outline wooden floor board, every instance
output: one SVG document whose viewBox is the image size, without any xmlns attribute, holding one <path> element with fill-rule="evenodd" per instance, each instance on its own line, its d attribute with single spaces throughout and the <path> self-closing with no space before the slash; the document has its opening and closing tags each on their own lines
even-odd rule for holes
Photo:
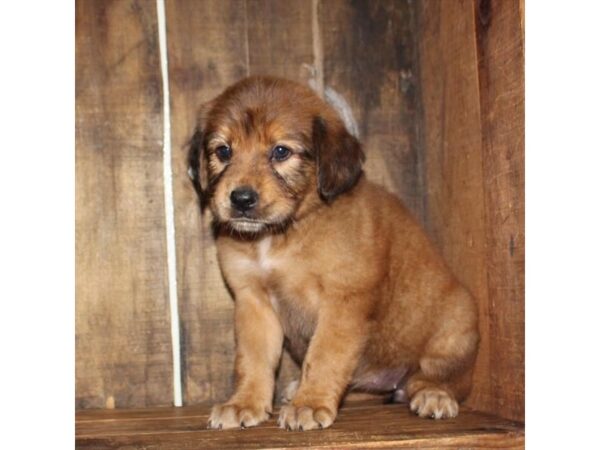
<svg viewBox="0 0 600 450">
<path fill-rule="evenodd" d="M 277 428 L 276 415 L 268 422 L 256 428 L 220 431 L 206 429 L 209 407 L 192 406 L 181 408 L 152 408 L 132 410 L 90 410 L 78 412 L 76 420 L 76 448 L 83 449 L 125 448 L 130 449 L 260 449 L 331 448 L 492 448 L 515 449 L 524 447 L 524 428 L 520 423 L 495 417 L 491 415 L 467 410 L 462 411 L 456 419 L 439 421 L 421 419 L 411 414 L 405 405 L 384 405 L 372 401 L 349 404 L 342 408 L 335 424 L 330 429 L 307 432 L 291 432 Z"/>
</svg>

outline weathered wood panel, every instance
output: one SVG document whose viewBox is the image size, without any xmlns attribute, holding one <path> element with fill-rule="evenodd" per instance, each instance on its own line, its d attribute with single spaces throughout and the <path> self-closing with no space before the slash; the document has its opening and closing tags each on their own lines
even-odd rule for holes
<svg viewBox="0 0 600 450">
<path fill-rule="evenodd" d="M 131 407 L 172 404 L 172 361 L 167 287 L 162 166 L 162 117 L 161 84 L 155 9 L 134 0 L 125 0 L 113 2 L 86 0 L 76 2 L 76 355 L 76 404 L 78 408 Z"/>
<path fill-rule="evenodd" d="M 423 114 L 421 127 L 425 154 L 426 202 L 426 221 L 431 234 L 453 270 L 479 300 L 482 339 L 474 377 L 474 388 L 468 403 L 472 407 L 493 412 L 517 419 L 523 419 L 523 264 L 523 196 L 522 34 L 518 2 L 490 2 L 426 0 L 418 4 L 418 31 Z M 501 18 L 497 19 L 493 13 L 497 8 Z"/>
<path fill-rule="evenodd" d="M 453 269 L 478 298 L 481 306 L 482 344 L 475 375 L 475 385 L 469 404 L 514 418 L 523 418 L 523 94 L 523 36 L 521 2 L 423 0 L 417 3 L 382 0 L 363 2 L 338 1 L 212 0 L 166 0 L 172 108 L 173 160 L 184 398 L 187 404 L 222 401 L 231 393 L 233 360 L 233 303 L 224 286 L 216 261 L 208 214 L 201 219 L 195 195 L 187 177 L 186 143 L 192 131 L 198 106 L 247 74 L 272 74 L 302 81 L 346 100 L 354 113 L 367 154 L 367 175 L 404 199 L 418 218 L 422 219 Z M 77 248 L 77 406 L 84 407 L 161 405 L 172 402 L 172 384 L 162 181 L 162 116 L 155 5 L 132 0 L 110 2 L 84 1 L 77 3 Z M 285 357 L 280 380 L 287 383 L 298 371 Z"/>
<path fill-rule="evenodd" d="M 208 418 L 209 408 L 196 407 L 152 409 L 140 411 L 86 411 L 77 417 L 76 426 L 77 448 L 86 449 L 118 448 L 189 449 L 247 449 L 362 448 L 443 448 L 484 449 L 489 448 L 524 449 L 524 434 L 522 424 L 471 411 L 464 411 L 454 420 L 432 421 L 419 418 L 410 413 L 405 405 L 384 405 L 373 403 L 348 403 L 340 412 L 338 419 L 330 429 L 311 432 L 287 432 L 276 427 L 276 416 L 266 423 L 256 428 L 224 431 L 206 429 L 205 425 Z"/>
<path fill-rule="evenodd" d="M 417 218 L 422 219 L 422 185 L 417 136 L 417 95 L 416 84 L 418 80 L 415 71 L 417 60 L 415 52 L 413 29 L 413 9 L 411 3 L 391 0 L 344 2 L 319 1 L 318 8 L 322 51 L 323 81 L 325 88 L 331 88 L 344 97 L 350 105 L 359 125 L 360 135 L 367 155 L 366 172 L 368 177 L 401 197 Z"/>
<path fill-rule="evenodd" d="M 525 254 L 524 213 L 524 39 L 522 0 L 478 0 L 476 4 L 477 34 L 480 98 L 482 122 L 482 147 L 486 220 L 487 266 L 490 307 L 490 353 L 493 357 L 490 368 L 491 386 L 494 393 L 492 411 L 510 418 L 524 420 L 524 263 Z"/>
<path fill-rule="evenodd" d="M 248 72 L 252 75 L 269 75 L 282 77 L 306 83 L 313 79 L 315 75 L 313 44 L 313 16 L 316 12 L 307 0 L 289 0 L 284 2 L 271 0 L 247 0 L 248 43 Z M 284 350 L 277 380 L 275 398 L 279 402 L 282 391 L 292 380 L 299 379 L 300 370 L 288 353 Z"/>
<path fill-rule="evenodd" d="M 210 224 L 210 213 L 200 216 L 197 197 L 187 174 L 187 143 L 193 132 L 199 106 L 215 96 L 228 85 L 247 75 L 246 16 L 245 2 L 231 0 L 168 0 L 166 4 L 167 36 L 172 116 L 173 182 L 175 209 L 178 291 L 181 332 L 183 395 L 185 404 L 219 401 L 225 400 L 232 391 L 234 334 L 233 325 L 233 303 L 224 285 L 218 265 Z"/>
<path fill-rule="evenodd" d="M 482 162 L 476 39 L 472 0 L 449 2 L 432 0 L 419 3 L 419 41 L 421 84 L 423 112 L 422 125 L 426 184 L 427 224 L 431 235 L 458 278 L 463 281 L 476 297 L 480 306 L 481 343 L 474 377 L 475 383 L 470 399 L 472 405 L 490 407 L 493 395 L 489 379 L 490 360 L 489 308 L 486 263 L 486 244 Z"/>
<path fill-rule="evenodd" d="M 313 50 L 312 9 L 310 1 L 304 0 L 277 1 L 271 0 L 247 0 L 248 48 L 248 72 L 253 75 L 269 75 L 282 77 L 302 82 L 313 73 L 313 65 L 314 59 Z"/>
<path fill-rule="evenodd" d="M 210 213 L 206 212 L 204 218 L 199 216 L 196 196 L 186 175 L 187 166 L 185 146 L 194 128 L 196 114 L 200 105 L 211 99 L 232 83 L 250 74 L 268 74 L 301 80 L 307 71 L 304 65 L 312 63 L 311 16 L 310 4 L 300 1 L 286 3 L 267 1 L 230 2 L 184 1 L 180 0 L 167 2 L 168 35 L 172 102 L 175 194 L 176 208 L 179 296 L 182 330 L 184 398 L 186 404 L 223 401 L 232 393 L 234 344 L 233 327 L 233 303 L 224 285 L 218 266 L 215 247 L 210 227 Z M 278 391 L 296 376 L 298 369 L 285 353 L 279 376 Z M 278 35 L 281 39 L 269 39 Z"/>
</svg>

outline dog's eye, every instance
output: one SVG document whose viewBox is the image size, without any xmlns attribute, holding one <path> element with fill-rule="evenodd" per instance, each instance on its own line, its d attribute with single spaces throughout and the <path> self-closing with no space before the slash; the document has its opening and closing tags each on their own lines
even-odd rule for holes
<svg viewBox="0 0 600 450">
<path fill-rule="evenodd" d="M 229 161 L 231 159 L 232 151 L 230 147 L 226 146 L 221 146 L 216 149 L 216 154 L 220 161 L 225 162 Z"/>
<path fill-rule="evenodd" d="M 278 146 L 274 147 L 272 151 L 272 159 L 276 160 L 277 161 L 283 161 L 287 159 L 291 154 L 292 153 L 290 149 L 286 147 L 282 146 Z"/>
</svg>

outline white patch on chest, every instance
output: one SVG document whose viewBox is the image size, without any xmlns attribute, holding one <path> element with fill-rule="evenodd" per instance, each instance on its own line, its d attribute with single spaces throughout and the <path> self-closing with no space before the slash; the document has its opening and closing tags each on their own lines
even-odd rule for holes
<svg viewBox="0 0 600 450">
<path fill-rule="evenodd" d="M 257 243 L 255 255 L 251 256 L 244 253 L 240 253 L 233 256 L 228 260 L 230 270 L 245 272 L 253 275 L 263 277 L 268 276 L 270 272 L 275 266 L 275 260 L 270 252 L 271 248 L 271 242 L 272 238 L 269 235 Z"/>
<path fill-rule="evenodd" d="M 271 270 L 274 266 L 274 260 L 269 254 L 271 247 L 272 238 L 269 235 L 259 242 L 257 249 L 257 263 L 260 270 L 267 272 Z"/>
<path fill-rule="evenodd" d="M 275 312 L 279 313 L 280 311 L 279 304 L 278 300 L 273 293 L 269 292 L 269 295 L 268 293 L 270 303 Z"/>
<path fill-rule="evenodd" d="M 280 305 L 277 296 L 269 288 L 269 278 L 273 269 L 277 267 L 282 262 L 281 255 L 275 255 L 272 249 L 272 237 L 268 236 L 256 243 L 256 251 L 254 255 L 249 255 L 246 253 L 240 253 L 228 259 L 228 269 L 244 276 L 258 277 L 262 281 L 263 285 L 267 292 L 270 303 L 275 311 L 279 313 Z"/>
<path fill-rule="evenodd" d="M 271 252 L 272 238 L 269 236 L 260 241 L 257 247 L 257 255 L 256 266 L 259 272 L 264 276 L 268 275 L 277 263 Z M 274 293 L 269 290 L 268 292 L 269 300 L 274 310 L 279 314 L 279 303 L 277 298 Z"/>
</svg>

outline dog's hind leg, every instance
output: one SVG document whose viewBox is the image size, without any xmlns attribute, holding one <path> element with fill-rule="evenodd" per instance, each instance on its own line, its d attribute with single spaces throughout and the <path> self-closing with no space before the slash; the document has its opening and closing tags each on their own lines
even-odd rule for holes
<svg viewBox="0 0 600 450">
<path fill-rule="evenodd" d="M 421 417 L 425 417 L 439 419 L 457 417 L 459 410 L 459 402 L 467 396 L 470 390 L 472 369 L 470 368 L 458 376 L 444 381 L 432 379 L 426 375 L 420 370 L 414 374 L 408 381 L 406 391 L 410 400 L 410 410 Z"/>
<path fill-rule="evenodd" d="M 405 391 L 409 400 L 410 410 L 422 417 L 428 417 L 437 419 L 455 417 L 458 413 L 459 408 L 458 403 L 465 399 L 470 392 L 473 364 L 476 354 L 479 337 L 476 330 L 465 330 L 459 333 L 455 332 L 450 334 L 442 328 L 428 344 L 424 355 L 420 358 L 418 370 L 409 377 L 405 386 Z"/>
</svg>

